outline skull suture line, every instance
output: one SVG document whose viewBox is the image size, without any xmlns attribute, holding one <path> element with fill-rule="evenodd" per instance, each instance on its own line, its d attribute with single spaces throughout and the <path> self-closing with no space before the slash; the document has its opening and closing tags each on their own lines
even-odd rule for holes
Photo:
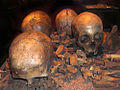
<svg viewBox="0 0 120 90">
<path fill-rule="evenodd" d="M 32 79 L 36 77 L 45 77 L 49 74 L 47 74 L 48 62 L 50 62 L 50 60 L 52 52 L 52 47 L 50 38 L 46 35 L 41 32 L 37 31 L 29 31 L 31 32 L 27 31 L 29 32 L 25 32 L 17 36 L 13 41 L 10 47 L 9 52 L 10 63 L 12 75 L 15 78 L 19 78 L 26 79 L 28 80 L 28 84 L 30 84 Z"/>
<path fill-rule="evenodd" d="M 103 39 L 103 25 L 101 20 L 96 14 L 89 12 L 84 12 L 80 14 L 76 17 L 75 18 L 72 23 L 72 28 L 73 34 L 76 39 L 76 41 L 78 45 L 79 46 L 83 48 L 86 54 L 94 53 L 92 54 L 96 55 L 98 52 L 98 48 L 102 45 Z"/>
<path fill-rule="evenodd" d="M 63 33 L 67 33 L 65 34 L 71 35 L 71 25 L 72 21 L 77 15 L 77 13 L 71 9 L 64 9 L 58 13 L 56 17 L 55 23 L 56 23 L 57 32 L 60 34 Z"/>
<path fill-rule="evenodd" d="M 24 19 L 21 26 L 22 32 L 24 32 L 32 30 L 36 30 L 44 33 L 49 36 L 50 34 L 50 33 L 52 26 L 51 19 L 50 18 L 45 12 L 38 10 L 39 11 L 34 11 L 27 15 Z"/>
</svg>

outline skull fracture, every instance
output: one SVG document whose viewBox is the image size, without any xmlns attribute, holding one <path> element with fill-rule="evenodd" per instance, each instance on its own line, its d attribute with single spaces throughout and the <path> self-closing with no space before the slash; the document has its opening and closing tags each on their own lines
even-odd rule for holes
<svg viewBox="0 0 120 90">
<path fill-rule="evenodd" d="M 52 25 L 50 17 L 44 12 L 39 10 L 40 11 L 34 11 L 27 15 L 24 19 L 21 26 L 22 32 L 25 32 L 31 30 L 36 30 L 44 33 L 49 36 L 51 31 Z"/>
<path fill-rule="evenodd" d="M 84 49 L 85 52 L 88 56 L 88 54 L 92 54 L 96 55 L 97 54 L 99 50 L 97 50 L 101 47 L 103 40 L 103 25 L 101 20 L 97 15 L 90 12 L 84 12 L 80 14 L 73 20 L 72 25 L 72 30 L 73 34 L 76 39 L 76 41 L 78 45 L 79 46 Z"/>
<path fill-rule="evenodd" d="M 10 64 L 12 76 L 14 78 L 20 78 L 28 80 L 28 84 L 31 84 L 32 83 L 32 79 L 36 77 L 44 77 L 48 76 L 47 70 L 48 66 L 49 61 L 50 62 L 52 51 L 51 39 L 48 36 L 41 32 L 37 31 L 32 31 L 30 32 L 25 32 L 16 37 L 13 41 L 10 47 L 9 52 Z"/>
<path fill-rule="evenodd" d="M 71 35 L 71 25 L 72 21 L 77 15 L 77 13 L 71 9 L 63 9 L 62 11 L 57 14 L 56 19 L 55 21 L 58 34 L 65 33 L 69 35 Z"/>
</svg>

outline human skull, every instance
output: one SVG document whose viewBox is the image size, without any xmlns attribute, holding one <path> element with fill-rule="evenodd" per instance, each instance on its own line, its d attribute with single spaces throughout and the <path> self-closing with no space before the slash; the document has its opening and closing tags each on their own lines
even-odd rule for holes
<svg viewBox="0 0 120 90">
<path fill-rule="evenodd" d="M 49 36 L 50 34 L 50 33 L 52 26 L 50 17 L 44 12 L 39 10 L 38 11 L 34 11 L 27 15 L 24 19 L 21 26 L 22 32 L 25 32 L 31 30 L 36 30 L 44 33 Z"/>
<path fill-rule="evenodd" d="M 73 20 L 72 25 L 72 29 L 75 39 L 76 37 L 76 41 L 78 45 L 78 46 L 82 47 L 86 53 L 87 54 L 93 53 L 95 56 L 98 52 L 98 48 L 102 45 L 103 39 L 103 25 L 101 20 L 96 14 L 89 12 L 84 12 L 80 14 Z"/>
<path fill-rule="evenodd" d="M 58 13 L 56 17 L 55 23 L 56 23 L 57 32 L 60 34 L 64 32 L 69 35 L 71 35 L 71 25 L 72 21 L 77 15 L 77 13 L 71 9 L 64 9 Z"/>
<path fill-rule="evenodd" d="M 52 51 L 51 39 L 48 36 L 41 32 L 37 31 L 29 31 L 31 32 L 27 31 L 29 32 L 25 32 L 16 37 L 13 41 L 10 47 L 9 51 L 10 65 L 13 78 L 18 78 L 27 79 L 29 84 L 30 84 L 32 79 L 36 77 L 44 77 L 48 76 L 47 70 L 48 66 L 48 62 L 50 62 Z"/>
</svg>

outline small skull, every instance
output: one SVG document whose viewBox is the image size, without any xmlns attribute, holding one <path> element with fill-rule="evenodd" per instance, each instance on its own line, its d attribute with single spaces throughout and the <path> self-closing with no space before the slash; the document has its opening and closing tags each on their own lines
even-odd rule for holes
<svg viewBox="0 0 120 90">
<path fill-rule="evenodd" d="M 48 76 L 47 70 L 48 66 L 48 62 L 50 62 L 51 55 L 52 53 L 52 49 L 51 40 L 48 36 L 41 32 L 37 31 L 29 31 L 31 32 L 27 31 L 29 32 L 25 32 L 16 37 L 13 41 L 10 47 L 9 52 L 10 63 L 11 71 L 13 78 L 18 78 L 27 79 L 29 84 L 32 82 L 30 82 L 33 78 L 38 77 L 44 77 Z"/>
<path fill-rule="evenodd" d="M 50 17 L 44 12 L 39 10 L 40 11 L 34 11 L 27 15 L 24 19 L 21 26 L 22 32 L 31 31 L 32 30 L 36 30 L 44 33 L 49 36 L 51 31 L 52 26 Z"/>
<path fill-rule="evenodd" d="M 76 41 L 78 45 L 79 46 L 84 49 L 85 53 L 88 54 L 93 53 L 95 56 L 98 52 L 98 48 L 102 45 L 103 39 L 103 25 L 101 20 L 96 14 L 89 12 L 84 12 L 80 14 L 73 20 L 72 25 L 72 29 L 74 36 L 76 39 Z"/>
<path fill-rule="evenodd" d="M 77 15 L 77 13 L 71 9 L 64 9 L 58 13 L 56 17 L 56 20 L 55 21 L 58 34 L 60 34 L 64 32 L 65 33 L 69 35 L 71 35 L 71 25 L 72 21 Z"/>
</svg>

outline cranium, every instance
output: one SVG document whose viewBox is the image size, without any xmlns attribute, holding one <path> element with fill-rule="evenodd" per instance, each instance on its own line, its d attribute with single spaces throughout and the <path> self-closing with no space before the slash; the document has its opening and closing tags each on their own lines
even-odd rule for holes
<svg viewBox="0 0 120 90">
<path fill-rule="evenodd" d="M 64 32 L 69 35 L 71 35 L 71 25 L 72 21 L 77 15 L 77 13 L 71 9 L 64 9 L 58 13 L 56 17 L 55 23 L 56 23 L 57 32 L 60 34 Z"/>
<path fill-rule="evenodd" d="M 51 27 L 52 23 L 51 25 L 51 19 L 50 18 L 45 12 L 38 10 L 39 11 L 34 11 L 27 15 L 24 19 L 21 26 L 22 32 L 25 32 L 31 30 L 36 30 L 44 33 L 48 35 L 50 35 Z"/>
<path fill-rule="evenodd" d="M 51 55 L 52 51 L 51 41 L 49 37 L 41 32 L 37 31 L 29 31 L 31 32 L 27 31 L 29 32 L 25 32 L 16 37 L 13 41 L 10 47 L 9 52 L 10 64 L 12 75 L 14 78 L 18 78 L 27 79 L 29 84 L 30 84 L 32 79 L 36 77 L 46 77 L 48 75 L 47 71 L 48 63 L 50 60 Z"/>
<path fill-rule="evenodd" d="M 83 48 L 87 55 L 88 54 L 93 53 L 95 56 L 98 52 L 98 48 L 102 45 L 103 39 L 103 25 L 101 20 L 96 14 L 89 12 L 84 12 L 80 14 L 73 20 L 72 25 L 72 30 L 74 35 L 76 39 L 76 41 L 78 45 L 79 46 Z"/>
</svg>

